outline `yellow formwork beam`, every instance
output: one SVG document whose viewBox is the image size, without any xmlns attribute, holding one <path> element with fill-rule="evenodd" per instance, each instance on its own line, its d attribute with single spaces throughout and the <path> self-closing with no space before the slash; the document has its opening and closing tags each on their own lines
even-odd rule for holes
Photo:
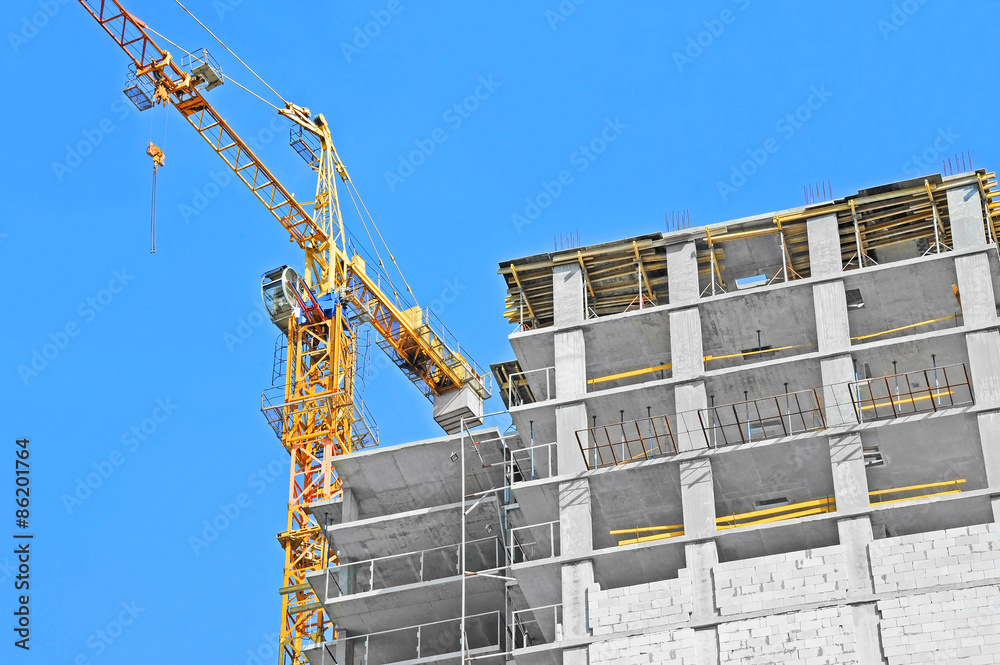
<svg viewBox="0 0 1000 665">
<path fill-rule="evenodd" d="M 780 521 L 836 511 L 835 497 L 826 497 L 819 499 L 717 518 L 717 530 L 723 530 Z M 955 486 L 955 489 L 875 502 L 869 505 L 875 506 L 939 496 L 961 493 L 960 485 L 966 483 L 966 478 L 873 491 L 869 492 L 870 498 L 895 493 Z M 620 546 L 652 541 L 684 535 L 683 525 L 659 526 L 611 530 L 609 535 L 636 534 L 636 538 L 618 541 Z M 654 531 L 667 531 L 647 536 L 639 536 L 638 533 L 646 533 Z M 740 524 L 727 524 L 725 523 L 752 518 Z"/>
</svg>

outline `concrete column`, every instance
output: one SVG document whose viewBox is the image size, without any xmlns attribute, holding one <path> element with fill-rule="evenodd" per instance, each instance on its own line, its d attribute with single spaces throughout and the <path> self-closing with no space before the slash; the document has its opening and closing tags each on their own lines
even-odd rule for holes
<svg viewBox="0 0 1000 665">
<path fill-rule="evenodd" d="M 358 504 L 352 488 L 345 487 L 342 491 L 342 508 L 341 523 L 355 522 L 358 518 Z M 339 585 L 344 594 L 350 594 L 355 592 L 355 586 L 356 572 L 355 567 L 351 566 L 343 567 L 339 570 Z M 349 563 L 341 559 L 340 563 Z"/>
<path fill-rule="evenodd" d="M 680 476 L 685 535 L 710 536 L 716 532 L 716 521 L 713 480 L 710 459 L 704 458 L 680 463 Z M 713 576 L 713 568 L 718 562 L 718 552 L 715 540 L 706 540 L 685 545 L 685 565 L 692 583 L 693 610 L 691 619 L 696 622 L 709 621 L 718 615 Z M 716 627 L 696 630 L 696 657 L 699 665 L 715 665 L 719 664 L 718 631 Z"/>
<path fill-rule="evenodd" d="M 887 661 L 883 660 L 880 638 L 878 617 L 875 603 L 859 603 L 851 606 L 852 615 L 857 643 L 857 651 L 858 665 L 884 665 Z"/>
<path fill-rule="evenodd" d="M 334 643 L 334 657 L 336 660 L 336 664 L 345 663 L 354 663 L 354 643 L 347 641 L 347 631 L 340 629 L 338 632 L 338 641 Z M 329 665 L 335 665 L 325 652 L 321 657 L 321 663 L 329 663 Z"/>
<path fill-rule="evenodd" d="M 840 239 L 836 215 L 829 214 L 807 220 L 807 233 L 809 248 L 809 256 L 811 276 L 815 277 L 830 275 L 842 272 L 843 268 L 842 263 Z"/>
<path fill-rule="evenodd" d="M 682 304 L 693 303 L 700 298 L 700 286 L 697 262 L 697 254 L 696 243 L 692 240 L 666 247 L 669 300 L 671 304 Z"/>
<path fill-rule="evenodd" d="M 816 323 L 818 352 L 822 354 L 830 354 L 846 352 L 851 346 L 849 322 L 847 312 L 846 292 L 843 280 L 835 280 L 814 285 L 813 290 L 815 319 Z"/>
<path fill-rule="evenodd" d="M 830 437 L 829 442 L 837 512 L 853 512 L 867 509 L 870 505 L 866 472 L 864 463 L 862 437 L 857 432 L 848 435 Z"/>
<path fill-rule="evenodd" d="M 685 535 L 690 536 L 713 536 L 716 530 L 716 519 L 712 468 L 709 458 L 684 461 L 679 463 L 682 507 Z"/>
<path fill-rule="evenodd" d="M 555 396 L 561 399 L 584 397 L 587 391 L 586 376 L 586 350 L 582 328 L 557 331 L 554 336 L 555 380 Z M 584 305 L 583 276 L 579 265 L 568 264 L 553 267 L 553 287 L 554 321 L 556 326 L 571 326 L 585 321 Z M 560 406 L 555 409 L 559 470 L 561 474 L 576 473 L 587 469 L 575 432 L 588 428 L 586 409 L 583 402 Z"/>
<path fill-rule="evenodd" d="M 822 396 L 827 427 L 835 427 L 856 424 L 858 419 L 856 414 L 849 384 L 855 380 L 853 359 L 851 355 L 846 354 L 820 360 L 823 387 Z"/>
<path fill-rule="evenodd" d="M 578 264 L 564 264 L 553 267 L 553 297 L 554 325 L 558 327 L 580 323 L 585 320 L 584 299 L 584 286 L 582 270 Z"/>
<path fill-rule="evenodd" d="M 992 411 L 978 414 L 977 423 L 983 450 L 984 464 L 989 487 L 1000 489 L 1000 412 Z M 1000 515 L 997 520 L 1000 521 Z"/>
<path fill-rule="evenodd" d="M 674 386 L 676 420 L 673 424 L 675 429 L 674 434 L 680 451 L 686 451 L 702 449 L 712 445 L 711 432 L 705 433 L 702 427 L 702 422 L 699 416 L 699 411 L 708 408 L 708 400 L 704 381 L 694 381 Z"/>
<path fill-rule="evenodd" d="M 839 520 L 837 524 L 840 542 L 846 551 L 848 580 L 848 600 L 874 593 L 874 588 L 868 552 L 868 545 L 873 539 L 873 534 L 870 517 L 864 516 L 847 518 Z"/>
<path fill-rule="evenodd" d="M 563 649 L 563 665 L 588 665 L 589 661 L 589 647 L 580 647 L 572 649 Z"/>
<path fill-rule="evenodd" d="M 684 380 L 696 378 L 704 373 L 704 354 L 700 313 L 697 307 L 670 312 L 669 319 L 670 341 L 670 353 L 672 368 L 672 376 L 677 379 Z"/>
<path fill-rule="evenodd" d="M 561 483 L 559 487 L 560 553 L 564 556 L 588 555 L 593 551 L 593 529 L 589 481 L 585 478 Z"/>
<path fill-rule="evenodd" d="M 341 523 L 356 522 L 359 516 L 357 499 L 352 489 L 345 486 L 342 491 L 342 506 Z M 354 650 L 354 645 L 346 640 L 348 632 L 341 629 L 338 634 L 339 641 L 335 642 L 333 650 L 337 663 L 346 663 L 353 662 Z M 340 569 L 338 583 L 344 594 L 355 593 L 356 569 L 351 565 Z M 340 563 L 348 563 L 341 559 Z M 324 652 L 324 658 L 328 657 Z"/>
<path fill-rule="evenodd" d="M 718 615 L 717 605 L 715 599 L 713 577 L 713 567 L 718 564 L 717 547 L 715 541 L 706 541 L 685 545 L 685 564 L 692 581 L 693 605 L 692 620 L 696 622 L 710 621 Z"/>
<path fill-rule="evenodd" d="M 969 333 L 966 338 L 969 360 L 969 369 L 976 405 L 983 408 L 1000 408 L 1000 333 L 994 330 Z"/>
<path fill-rule="evenodd" d="M 586 429 L 590 426 L 587 419 L 587 413 L 585 404 L 583 402 L 557 407 L 555 411 L 556 425 L 558 473 L 562 475 L 579 473 L 587 470 L 587 462 L 581 452 L 581 448 L 576 435 L 578 431 Z"/>
<path fill-rule="evenodd" d="M 674 432 L 680 451 L 704 448 L 706 444 L 697 411 L 708 406 L 704 381 L 699 379 L 704 375 L 704 355 L 700 313 L 697 307 L 671 312 L 669 318 L 672 372 L 673 378 L 689 382 L 676 385 L 674 392 L 676 417 L 674 424 L 676 431 Z"/>
<path fill-rule="evenodd" d="M 718 627 L 709 627 L 711 628 L 695 629 L 696 662 L 700 665 L 721 665 L 720 656 L 718 632 Z"/>
<path fill-rule="evenodd" d="M 564 639 L 583 637 L 590 634 L 588 615 L 588 604 L 587 600 L 588 588 L 595 583 L 592 562 L 588 560 L 575 563 L 562 565 L 561 570 L 563 633 Z"/>
<path fill-rule="evenodd" d="M 555 395 L 561 398 L 583 397 L 586 393 L 586 366 L 584 336 L 581 329 L 555 333 L 554 337 L 555 365 Z M 575 432 L 588 428 L 586 408 L 583 402 L 559 406 L 555 410 L 557 437 L 557 453 L 560 474 L 572 473 L 587 470 Z"/>
<path fill-rule="evenodd" d="M 997 321 L 997 309 L 989 261 L 985 253 L 979 253 L 955 258 L 955 264 L 964 325 L 972 327 L 991 324 Z"/>
<path fill-rule="evenodd" d="M 982 245 L 986 243 L 982 203 L 977 185 L 969 185 L 948 190 L 946 193 L 952 234 L 953 250 L 959 250 Z"/>
<path fill-rule="evenodd" d="M 588 555 L 593 551 L 593 529 L 589 483 L 585 478 L 559 484 L 560 554 L 564 556 Z M 593 564 L 590 560 L 561 566 L 561 577 L 563 616 L 563 637 L 568 638 L 587 636 L 589 632 L 587 593 L 590 586 L 594 584 Z M 583 649 L 571 657 L 584 660 L 568 661 L 587 663 L 587 650 Z"/>
<path fill-rule="evenodd" d="M 561 399 L 581 397 L 585 396 L 587 391 L 586 374 L 586 353 L 583 329 L 577 328 L 572 330 L 558 332 L 554 334 L 555 382 L 554 380 L 555 396 Z"/>
</svg>

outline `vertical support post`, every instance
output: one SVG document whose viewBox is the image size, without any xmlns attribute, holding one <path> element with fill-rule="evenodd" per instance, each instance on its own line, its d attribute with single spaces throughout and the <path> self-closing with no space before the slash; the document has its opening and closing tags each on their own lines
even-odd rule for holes
<svg viewBox="0 0 1000 665">
<path fill-rule="evenodd" d="M 854 201 L 850 200 L 850 205 L 854 230 L 857 256 L 859 265 L 859 269 L 864 267 L 863 257 L 865 256 L 863 252 L 856 210 Z"/>
</svg>

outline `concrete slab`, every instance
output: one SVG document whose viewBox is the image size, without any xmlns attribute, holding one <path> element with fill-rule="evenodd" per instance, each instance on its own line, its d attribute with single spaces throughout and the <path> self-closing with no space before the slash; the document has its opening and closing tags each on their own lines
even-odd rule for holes
<svg viewBox="0 0 1000 665">
<path fill-rule="evenodd" d="M 346 562 L 373 559 L 434 548 L 443 545 L 455 544 L 461 541 L 461 503 L 444 505 L 408 511 L 341 524 L 335 524 L 327 528 L 327 538 L 331 543 L 339 559 Z M 490 526 L 495 529 L 500 520 L 498 503 L 495 497 L 489 496 L 466 516 L 466 532 L 468 538 L 479 539 L 487 536 L 486 526 Z"/>
<path fill-rule="evenodd" d="M 358 503 L 358 515 L 360 519 L 403 512 L 417 508 L 435 506 L 459 501 L 461 492 L 460 459 L 452 460 L 451 456 L 462 448 L 462 435 L 450 435 L 391 447 L 363 451 L 338 457 L 334 462 L 344 487 L 352 490 Z M 504 460 L 499 430 L 488 427 L 475 430 L 465 437 L 467 484 L 469 494 L 504 485 L 502 465 L 488 466 L 483 465 Z M 312 505 L 312 510 L 320 524 L 338 521 L 341 515 L 337 499 Z M 514 439 L 508 438 L 508 445 L 519 445 Z"/>
<path fill-rule="evenodd" d="M 307 579 L 325 606 L 335 625 L 353 635 L 377 632 L 414 624 L 441 621 L 461 615 L 461 578 L 457 576 L 352 595 L 329 598 L 326 594 L 328 576 L 322 571 L 311 575 Z M 473 576 L 466 579 L 466 610 L 469 615 L 489 612 L 503 606 L 505 581 L 499 579 Z"/>
</svg>

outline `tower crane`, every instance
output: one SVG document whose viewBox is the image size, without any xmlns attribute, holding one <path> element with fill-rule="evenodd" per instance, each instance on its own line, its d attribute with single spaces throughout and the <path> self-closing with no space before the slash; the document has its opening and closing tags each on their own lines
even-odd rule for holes
<svg viewBox="0 0 1000 665">
<path fill-rule="evenodd" d="M 334 458 L 376 443 L 355 396 L 359 326 L 367 324 L 376 332 L 381 347 L 431 401 L 435 419 L 449 434 L 459 431 L 462 422 L 478 424 L 482 417 L 484 400 L 490 396 L 490 375 L 469 358 L 425 309 L 404 306 L 391 282 L 372 272 L 348 242 L 338 196 L 338 178 L 352 195 L 353 183 L 334 146 L 325 116 L 288 102 L 278 112 L 292 122 L 292 144 L 318 174 L 311 215 L 280 182 L 207 100 L 205 93 L 226 81 L 220 69 L 205 49 L 187 54 L 179 63 L 150 37 L 152 30 L 115 0 L 78 0 L 129 57 L 131 73 L 124 92 L 140 110 L 167 103 L 174 106 L 266 208 L 305 253 L 303 277 L 286 266 L 265 273 L 261 291 L 272 320 L 285 335 L 287 349 L 282 400 L 261 406 L 291 457 L 287 523 L 277 537 L 284 553 L 279 665 L 306 664 L 303 648 L 335 638 L 336 630 L 305 577 L 337 561 L 322 529 L 308 513 L 309 505 L 336 498 L 341 489 Z"/>
</svg>

